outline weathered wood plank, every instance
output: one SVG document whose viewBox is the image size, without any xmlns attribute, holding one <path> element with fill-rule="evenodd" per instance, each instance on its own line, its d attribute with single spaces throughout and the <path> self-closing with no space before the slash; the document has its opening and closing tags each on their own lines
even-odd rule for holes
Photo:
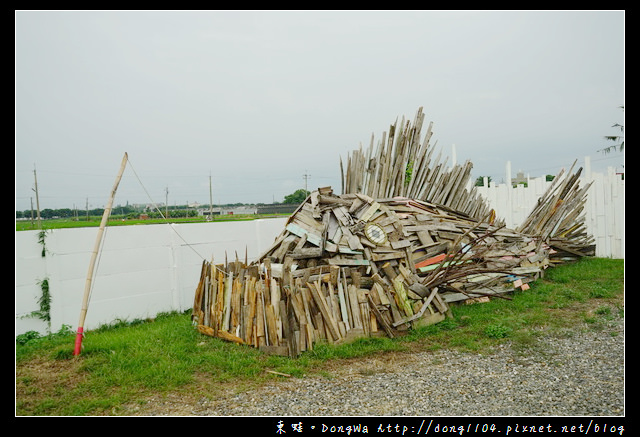
<svg viewBox="0 0 640 437">
<path fill-rule="evenodd" d="M 311 292 L 314 299 L 320 311 L 330 333 L 334 340 L 338 340 L 341 338 L 340 334 L 339 329 L 336 322 L 333 318 L 324 298 L 321 294 L 321 289 L 318 288 L 317 284 L 313 283 L 307 283 L 307 286 Z"/>
<path fill-rule="evenodd" d="M 370 266 L 370 261 L 366 259 L 348 259 L 336 257 L 328 259 L 329 265 L 340 266 Z"/>
</svg>

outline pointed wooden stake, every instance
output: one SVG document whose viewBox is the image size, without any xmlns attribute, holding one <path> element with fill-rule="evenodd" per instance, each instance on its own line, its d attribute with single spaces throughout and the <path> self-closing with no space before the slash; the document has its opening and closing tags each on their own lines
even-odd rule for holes
<svg viewBox="0 0 640 437">
<path fill-rule="evenodd" d="M 107 206 L 104 211 L 93 251 L 86 280 L 83 300 L 80 315 L 76 338 L 74 351 L 73 355 L 76 356 L 80 354 L 84 329 L 84 324 L 88 307 L 89 297 L 93 278 L 93 274 L 98 253 L 99 253 L 103 235 L 111 210 L 116 191 L 127 163 L 128 156 L 125 152 L 120 169 L 113 187 L 111 193 Z"/>
</svg>

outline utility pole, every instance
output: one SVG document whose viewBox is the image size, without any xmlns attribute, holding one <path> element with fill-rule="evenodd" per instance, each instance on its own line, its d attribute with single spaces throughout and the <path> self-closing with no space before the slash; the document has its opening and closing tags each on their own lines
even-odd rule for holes
<svg viewBox="0 0 640 437">
<path fill-rule="evenodd" d="M 212 183 L 211 174 L 210 172 L 209 181 L 210 203 L 209 214 L 209 220 L 212 220 L 213 218 L 213 212 L 212 193 Z"/>
<path fill-rule="evenodd" d="M 305 181 L 305 187 L 304 185 L 305 193 L 305 194 L 308 193 L 307 185 L 307 181 L 310 176 L 309 173 L 308 175 L 306 169 L 305 171 L 305 175 L 304 173 L 303 177 Z"/>
<path fill-rule="evenodd" d="M 168 189 L 168 185 L 165 190 L 165 219 L 168 219 L 168 194 L 169 190 Z"/>
<path fill-rule="evenodd" d="M 37 217 L 38 229 L 41 229 L 41 219 L 40 212 L 39 197 L 38 190 L 37 177 L 36 173 L 35 164 L 34 165 L 34 176 L 35 186 L 34 190 L 36 195 Z"/>
</svg>

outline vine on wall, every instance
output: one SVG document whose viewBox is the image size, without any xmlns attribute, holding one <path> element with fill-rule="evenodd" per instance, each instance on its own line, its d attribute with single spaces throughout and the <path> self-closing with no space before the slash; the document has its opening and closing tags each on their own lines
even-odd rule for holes
<svg viewBox="0 0 640 437">
<path fill-rule="evenodd" d="M 38 242 L 42 247 L 41 257 L 45 257 L 47 251 L 46 246 L 46 235 L 47 231 L 48 230 L 44 229 L 38 232 Z"/>
<path fill-rule="evenodd" d="M 37 282 L 41 290 L 41 294 L 38 300 L 39 309 L 21 317 L 24 318 L 28 318 L 30 317 L 39 319 L 47 323 L 47 329 L 50 333 L 51 327 L 51 294 L 49 288 L 49 281 L 47 277 Z M 41 230 L 38 234 L 38 242 L 42 247 L 41 257 L 45 257 L 47 253 L 46 244 L 46 236 L 47 230 Z"/>
</svg>

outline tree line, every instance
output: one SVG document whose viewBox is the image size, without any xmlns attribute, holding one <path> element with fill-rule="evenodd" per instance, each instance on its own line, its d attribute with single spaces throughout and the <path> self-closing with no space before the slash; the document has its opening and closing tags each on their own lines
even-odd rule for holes
<svg viewBox="0 0 640 437">
<path fill-rule="evenodd" d="M 82 210 L 66 208 L 56 209 L 45 208 L 39 212 L 42 219 L 66 218 L 66 219 L 73 218 L 80 220 L 86 219 L 90 217 L 101 216 L 104 214 L 104 208 L 97 208 Z M 134 207 L 130 206 L 117 206 L 112 208 L 111 215 L 130 219 L 139 218 L 140 214 L 145 214 L 150 218 L 160 218 L 165 212 L 152 211 L 147 208 Z M 197 210 L 183 206 L 170 207 L 167 211 L 169 217 L 176 218 L 194 217 L 198 215 Z M 25 210 L 23 211 L 16 211 L 16 219 L 25 219 L 36 218 L 37 214 L 35 210 Z"/>
<path fill-rule="evenodd" d="M 132 206 L 128 204 L 124 206 L 119 205 L 112 208 L 111 214 L 120 217 L 130 219 L 139 218 L 140 214 L 145 214 L 150 218 L 161 218 L 166 214 L 171 218 L 182 218 L 195 217 L 199 214 L 195 209 L 186 205 L 179 205 L 166 208 L 162 207 L 160 212 L 149 207 L 145 206 Z M 47 208 L 40 211 L 40 216 L 42 219 L 65 218 L 76 218 L 79 220 L 85 219 L 89 217 L 102 216 L 104 212 L 104 208 L 97 208 L 81 210 L 68 208 L 54 209 Z M 310 192 L 300 189 L 289 195 L 287 195 L 282 203 L 289 204 L 293 203 L 298 204 L 304 201 Z M 36 218 L 37 214 L 35 210 L 27 209 L 29 210 L 16 211 L 16 219 L 25 219 Z M 247 205 L 243 203 L 230 203 L 232 204 L 214 205 L 215 208 L 224 207 L 235 207 Z M 256 205 L 264 205 L 262 202 Z"/>
</svg>

